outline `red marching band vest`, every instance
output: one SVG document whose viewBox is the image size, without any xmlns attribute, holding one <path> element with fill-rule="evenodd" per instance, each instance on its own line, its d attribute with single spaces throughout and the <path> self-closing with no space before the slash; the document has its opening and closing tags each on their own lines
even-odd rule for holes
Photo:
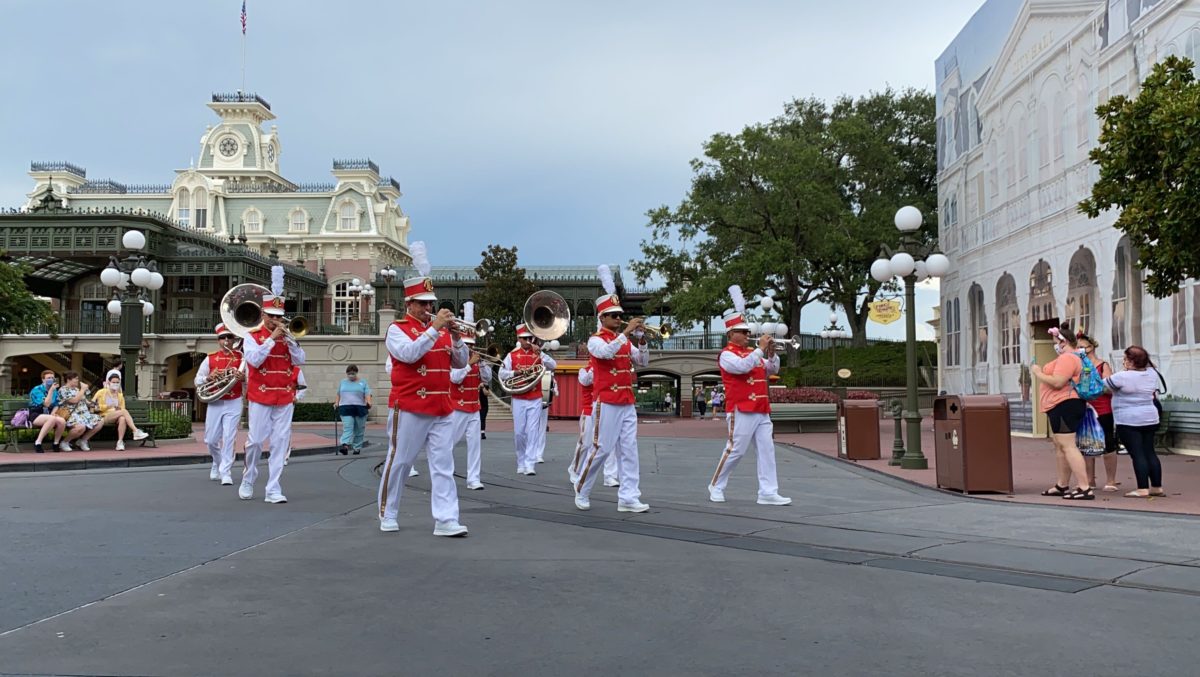
<svg viewBox="0 0 1200 677">
<path fill-rule="evenodd" d="M 447 330 L 442 329 L 432 347 L 417 363 L 409 364 L 388 355 L 391 362 L 391 388 L 389 396 L 389 407 L 423 415 L 444 416 L 451 414 L 450 379 L 452 340 Z M 407 316 L 394 322 L 394 326 L 415 341 L 428 327 L 411 316 Z"/>
<path fill-rule="evenodd" d="M 258 368 L 248 364 L 248 399 L 252 402 L 272 406 L 279 406 L 293 403 L 295 395 L 295 374 L 297 367 L 292 364 L 286 340 L 280 339 L 275 342 L 268 355 Z M 268 339 L 272 332 L 264 327 L 250 333 L 251 338 L 260 345 Z"/>
<path fill-rule="evenodd" d="M 533 351 L 526 351 L 518 347 L 510 352 L 509 356 L 511 365 L 514 373 L 518 373 L 523 368 L 532 367 L 536 365 L 542 364 L 542 353 Z M 530 400 L 542 398 L 542 390 L 540 382 L 531 390 L 527 393 L 511 395 L 513 398 Z"/>
<path fill-rule="evenodd" d="M 581 416 L 592 416 L 595 393 L 594 392 L 594 380 L 593 384 L 585 386 L 581 384 Z"/>
<path fill-rule="evenodd" d="M 725 391 L 725 411 L 770 414 L 770 403 L 768 397 L 768 379 L 763 361 L 761 360 L 750 372 L 743 374 L 731 374 L 721 367 L 720 371 Z M 723 352 L 729 352 L 740 359 L 754 352 L 754 347 L 739 348 L 731 344 L 726 346 Z"/>
<path fill-rule="evenodd" d="M 450 383 L 450 392 L 451 404 L 454 410 L 470 413 L 475 413 L 481 410 L 479 395 L 481 380 L 478 363 L 469 366 L 468 371 L 461 384 Z"/>
<path fill-rule="evenodd" d="M 209 379 L 222 370 L 229 368 L 238 369 L 242 362 L 242 354 L 236 350 L 229 353 L 222 351 L 218 351 L 208 354 L 208 358 L 210 373 Z M 243 394 L 243 382 L 238 381 L 230 391 L 220 399 L 227 400 L 240 399 Z"/>
<path fill-rule="evenodd" d="M 636 402 L 634 390 L 635 374 L 631 357 L 631 344 L 626 340 L 612 359 L 600 359 L 592 355 L 589 362 L 593 373 L 593 397 L 603 403 L 610 404 L 632 405 Z M 617 333 L 603 329 L 594 335 L 610 343 L 618 337 Z"/>
</svg>

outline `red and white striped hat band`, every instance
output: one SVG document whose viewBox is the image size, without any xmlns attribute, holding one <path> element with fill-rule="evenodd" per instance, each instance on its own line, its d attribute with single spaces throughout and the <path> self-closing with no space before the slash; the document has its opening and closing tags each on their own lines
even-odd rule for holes
<svg viewBox="0 0 1200 677">
<path fill-rule="evenodd" d="M 221 323 L 216 326 L 214 331 L 216 336 L 228 335 L 232 336 L 234 333 L 228 330 L 225 324 Z"/>
<path fill-rule="evenodd" d="M 609 313 L 620 313 L 624 312 L 620 305 L 620 301 L 617 295 L 613 294 L 607 294 L 597 299 L 595 304 L 597 313 L 597 316 Z"/>
<path fill-rule="evenodd" d="M 282 296 L 264 295 L 262 308 L 264 313 L 274 315 L 281 316 L 285 314 L 285 300 Z"/>
<path fill-rule="evenodd" d="M 518 338 L 534 338 L 534 335 L 530 332 L 525 324 L 519 324 L 516 329 L 516 334 Z"/>
<path fill-rule="evenodd" d="M 428 277 L 417 277 L 404 280 L 404 287 L 405 301 L 419 300 L 420 301 L 437 301 L 432 279 Z"/>
<path fill-rule="evenodd" d="M 743 317 L 740 313 L 735 312 L 725 315 L 723 319 L 726 331 L 741 330 L 751 330 L 750 326 L 745 321 Z"/>
</svg>

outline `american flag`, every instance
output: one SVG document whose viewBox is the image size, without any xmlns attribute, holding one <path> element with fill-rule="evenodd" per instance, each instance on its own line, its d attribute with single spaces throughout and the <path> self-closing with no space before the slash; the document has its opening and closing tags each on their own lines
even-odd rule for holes
<svg viewBox="0 0 1200 677">
<path fill-rule="evenodd" d="M 246 4 L 245 0 L 243 0 L 240 17 L 243 35 L 247 34 L 246 33 L 247 17 L 246 10 Z"/>
</svg>

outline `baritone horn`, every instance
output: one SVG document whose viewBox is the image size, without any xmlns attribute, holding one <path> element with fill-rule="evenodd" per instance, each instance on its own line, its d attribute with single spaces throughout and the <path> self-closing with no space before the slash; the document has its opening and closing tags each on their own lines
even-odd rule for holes
<svg viewBox="0 0 1200 677">
<path fill-rule="evenodd" d="M 536 337 L 545 341 L 555 340 L 567 333 L 570 324 L 571 316 L 569 305 L 563 297 L 555 292 L 547 290 L 542 290 L 535 293 L 528 298 L 524 307 L 522 316 L 523 322 L 531 333 Z"/>
<path fill-rule="evenodd" d="M 284 317 L 283 321 L 285 325 L 288 336 L 295 340 L 304 337 L 309 331 L 309 324 L 305 317 L 299 316 L 293 317 Z"/>
</svg>

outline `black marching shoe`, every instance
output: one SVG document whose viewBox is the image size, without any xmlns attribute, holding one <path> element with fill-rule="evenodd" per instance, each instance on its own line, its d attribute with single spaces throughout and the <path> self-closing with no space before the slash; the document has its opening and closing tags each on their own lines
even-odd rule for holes
<svg viewBox="0 0 1200 677">
<path fill-rule="evenodd" d="M 349 446 L 345 444 L 341 444 L 339 448 L 339 451 L 341 455 L 347 455 L 349 451 Z"/>
</svg>

